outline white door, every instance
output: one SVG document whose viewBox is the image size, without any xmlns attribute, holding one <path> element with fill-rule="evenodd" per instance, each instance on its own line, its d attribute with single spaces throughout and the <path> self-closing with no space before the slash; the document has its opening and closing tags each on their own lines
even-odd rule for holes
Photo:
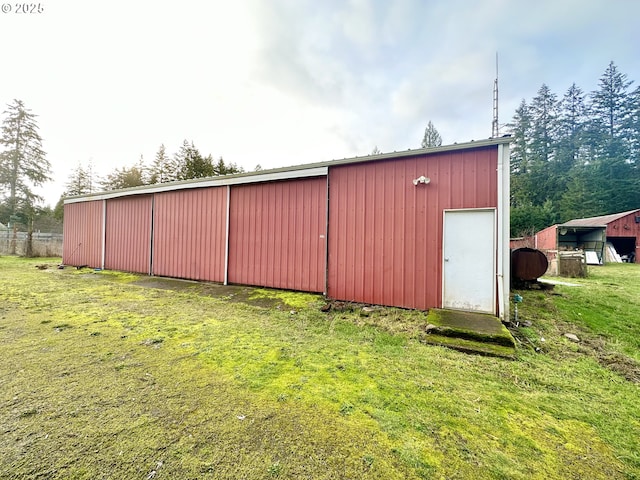
<svg viewBox="0 0 640 480">
<path fill-rule="evenodd" d="M 471 210 L 452 210 L 444 212 L 443 265 L 443 308 L 489 313 L 495 314 L 496 299 L 495 294 L 496 273 L 495 260 L 495 209 L 473 209 Z"/>
</svg>

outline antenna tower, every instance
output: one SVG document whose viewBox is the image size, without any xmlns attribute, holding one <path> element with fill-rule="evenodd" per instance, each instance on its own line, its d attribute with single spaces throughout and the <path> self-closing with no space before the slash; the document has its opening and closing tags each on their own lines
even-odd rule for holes
<svg viewBox="0 0 640 480">
<path fill-rule="evenodd" d="M 496 51 L 496 76 L 494 81 L 493 94 L 493 110 L 492 133 L 492 138 L 495 138 L 499 136 L 498 110 L 498 54 Z"/>
</svg>

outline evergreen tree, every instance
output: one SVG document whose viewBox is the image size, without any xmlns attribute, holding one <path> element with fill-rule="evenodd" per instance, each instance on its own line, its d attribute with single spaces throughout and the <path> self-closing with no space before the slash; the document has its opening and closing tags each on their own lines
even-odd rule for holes
<svg viewBox="0 0 640 480">
<path fill-rule="evenodd" d="M 558 222 L 558 217 L 554 205 L 549 199 L 542 205 L 535 205 L 529 204 L 520 206 L 512 209 L 511 214 L 510 228 L 512 237 L 519 237 L 530 236 L 541 229 Z"/>
<path fill-rule="evenodd" d="M 65 191 L 64 196 L 75 196 L 84 195 L 92 193 L 93 188 L 92 169 L 90 164 L 86 169 L 79 162 L 70 175 L 67 182 L 65 184 Z"/>
<path fill-rule="evenodd" d="M 543 221 L 565 221 L 576 218 L 600 215 L 634 209 L 640 206 L 640 88 L 630 91 L 631 81 L 611 62 L 599 81 L 598 88 L 587 97 L 579 87 L 573 83 L 559 102 L 546 85 L 542 86 L 529 105 L 524 99 L 516 110 L 513 121 L 509 126 L 513 137 L 511 163 L 511 183 L 512 226 L 514 231 L 528 231 L 529 227 Z"/>
<path fill-rule="evenodd" d="M 591 93 L 590 115 L 592 119 L 592 128 L 600 135 L 603 142 L 603 154 L 607 156 L 616 156 L 625 153 L 627 128 L 632 114 L 631 99 L 628 89 L 633 82 L 626 79 L 627 75 L 620 72 L 612 61 L 598 82 L 601 88 Z"/>
<path fill-rule="evenodd" d="M 543 84 L 538 91 L 537 95 L 532 99 L 529 110 L 531 119 L 530 160 L 528 184 L 528 196 L 531 203 L 537 206 L 541 206 L 548 200 L 556 201 L 558 192 L 562 185 L 562 177 L 553 173 L 558 170 L 556 165 L 557 159 L 556 152 L 558 133 L 558 103 L 556 95 L 552 93 L 548 86 Z"/>
<path fill-rule="evenodd" d="M 532 132 L 531 150 L 536 159 L 541 165 L 545 165 L 554 160 L 555 148 L 555 144 L 557 137 L 557 129 L 558 103 L 556 95 L 552 92 L 546 84 L 542 84 L 537 94 L 533 99 L 530 106 L 531 119 L 532 123 Z"/>
<path fill-rule="evenodd" d="M 65 194 L 63 194 L 59 199 L 55 206 L 53 210 L 53 217 L 57 220 L 61 222 L 63 221 L 64 217 L 64 198 Z"/>
<path fill-rule="evenodd" d="M 595 216 L 599 215 L 603 211 L 599 201 L 593 193 L 593 176 L 591 167 L 588 165 L 582 165 L 578 164 L 572 168 L 566 188 L 562 195 L 559 205 L 559 221 L 564 222 L 572 219 Z"/>
<path fill-rule="evenodd" d="M 214 175 L 227 175 L 232 174 L 243 173 L 244 169 L 238 166 L 234 163 L 226 164 L 221 156 L 214 166 Z"/>
<path fill-rule="evenodd" d="M 214 176 L 214 168 L 211 156 L 204 158 L 192 142 L 190 143 L 185 139 L 175 158 L 179 180 L 185 180 L 199 178 Z"/>
<path fill-rule="evenodd" d="M 109 191 L 145 185 L 148 183 L 146 178 L 144 162 L 142 156 L 136 165 L 129 167 L 115 168 L 111 173 L 107 175 L 105 179 L 100 182 L 102 189 Z"/>
<path fill-rule="evenodd" d="M 516 110 L 512 123 L 507 125 L 513 138 L 512 143 L 510 167 L 511 171 L 511 181 L 512 185 L 511 194 L 511 203 L 512 207 L 517 207 L 531 204 L 529 180 L 531 157 L 532 119 L 529 108 L 524 98 Z"/>
<path fill-rule="evenodd" d="M 7 194 L 6 202 L 14 222 L 19 221 L 28 227 L 26 254 L 30 256 L 32 249 L 33 219 L 37 209 L 35 204 L 43 199 L 39 196 L 33 192 L 33 187 L 39 186 L 50 180 L 50 165 L 42 148 L 42 140 L 39 134 L 35 115 L 19 100 L 14 100 L 7 108 L 0 132 L 0 189 L 4 190 Z M 16 251 L 16 228 L 12 240 L 10 250 L 13 255 Z"/>
<path fill-rule="evenodd" d="M 174 162 L 167 154 L 163 143 L 159 148 L 159 149 L 149 169 L 149 183 L 152 184 L 170 182 L 178 179 L 178 174 L 176 166 Z"/>
<path fill-rule="evenodd" d="M 441 136 L 431 121 L 429 121 L 427 126 L 425 129 L 424 135 L 421 144 L 422 148 L 426 148 L 437 147 L 442 145 L 442 138 Z"/>
<path fill-rule="evenodd" d="M 42 140 L 39 134 L 35 115 L 19 100 L 14 100 L 13 103 L 7 105 L 6 116 L 2 124 L 0 135 L 0 175 L 0 187 L 7 192 L 8 205 L 13 215 L 22 208 L 28 209 L 41 198 L 33 192 L 32 188 L 41 185 L 50 180 L 50 165 L 42 148 Z"/>
<path fill-rule="evenodd" d="M 590 144 L 592 176 L 596 181 L 591 183 L 592 193 L 597 200 L 600 210 L 595 214 L 603 214 L 636 208 L 640 202 L 640 182 L 632 160 L 633 144 L 633 133 L 631 128 L 633 121 L 633 96 L 628 90 L 632 82 L 611 62 L 600 79 L 599 89 L 591 93 L 589 140 Z"/>
<path fill-rule="evenodd" d="M 634 167 L 636 169 L 640 167 L 640 87 L 637 87 L 630 95 L 630 115 L 628 121 L 629 126 L 628 128 L 630 136 L 630 145 L 631 151 L 630 160 Z"/>
<path fill-rule="evenodd" d="M 558 119 L 559 142 L 557 156 L 557 161 L 560 171 L 567 172 L 576 165 L 577 165 L 583 152 L 583 144 L 585 140 L 585 128 L 587 120 L 585 100 L 585 96 L 582 90 L 573 82 L 560 103 L 560 111 Z"/>
</svg>

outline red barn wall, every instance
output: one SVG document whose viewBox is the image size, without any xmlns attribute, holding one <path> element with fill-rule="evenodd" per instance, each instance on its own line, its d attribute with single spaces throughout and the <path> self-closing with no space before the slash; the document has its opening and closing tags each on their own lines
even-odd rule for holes
<svg viewBox="0 0 640 480">
<path fill-rule="evenodd" d="M 452 209 L 497 207 L 497 148 L 493 147 L 441 153 L 398 159 L 332 167 L 329 171 L 329 242 L 328 295 L 333 298 L 378 304 L 424 309 L 442 306 L 442 262 L 443 210 Z M 431 179 L 430 184 L 414 186 L 412 181 L 422 175 Z M 473 232 L 469 232 L 469 241 L 473 242 Z"/>
<path fill-rule="evenodd" d="M 150 274 L 152 195 L 137 195 L 132 196 L 110 199 L 106 201 L 105 269 Z"/>
<path fill-rule="evenodd" d="M 163 276 L 220 282 L 224 282 L 227 202 L 227 187 L 212 187 L 206 188 L 182 190 L 155 194 L 154 205 L 153 274 Z"/>
<path fill-rule="evenodd" d="M 64 205 L 63 250 L 62 264 L 77 266 L 84 265 L 99 269 L 102 265 L 103 223 L 103 201 L 97 201 L 72 203 Z"/>
<path fill-rule="evenodd" d="M 535 234 L 535 248 L 542 250 L 557 250 L 557 225 L 553 225 L 546 228 Z"/>
<path fill-rule="evenodd" d="M 640 215 L 640 210 L 637 211 L 611 222 L 607 226 L 606 233 L 607 237 L 635 237 L 635 253 L 636 263 L 640 263 L 640 223 L 636 223 L 635 218 Z"/>
<path fill-rule="evenodd" d="M 325 285 L 326 245 L 326 176 L 285 181 L 240 185 L 231 187 L 228 282 L 233 283 L 316 292 L 323 292 Z"/>
</svg>

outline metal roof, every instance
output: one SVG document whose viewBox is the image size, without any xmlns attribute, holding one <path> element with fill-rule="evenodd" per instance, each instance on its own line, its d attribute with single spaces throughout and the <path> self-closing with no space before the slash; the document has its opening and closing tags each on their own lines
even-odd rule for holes
<svg viewBox="0 0 640 480">
<path fill-rule="evenodd" d="M 401 158 L 411 156 L 487 147 L 511 143 L 511 135 L 501 137 L 442 146 L 429 148 L 410 149 L 404 151 L 385 153 L 340 159 L 310 164 L 306 164 L 252 172 L 155 184 L 78 196 L 64 198 L 64 204 L 96 200 L 101 200 L 125 196 L 147 194 L 186 189 L 243 184 L 327 175 L 329 167 L 356 163 L 377 161 Z"/>
<path fill-rule="evenodd" d="M 570 221 L 560 225 L 566 227 L 606 227 L 606 225 L 612 222 L 631 214 L 635 213 L 640 212 L 640 208 L 635 210 L 633 210 L 620 213 L 594 217 L 579 219 L 570 220 Z"/>
</svg>

